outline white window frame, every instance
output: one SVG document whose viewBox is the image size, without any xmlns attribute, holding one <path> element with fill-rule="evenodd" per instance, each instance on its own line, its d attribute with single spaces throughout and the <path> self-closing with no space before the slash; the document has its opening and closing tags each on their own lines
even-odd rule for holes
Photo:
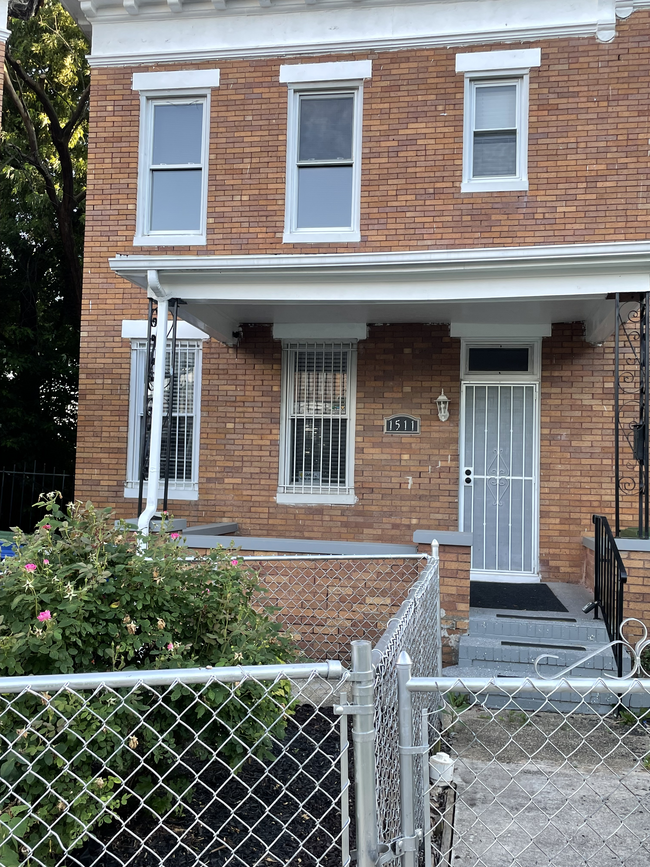
<svg viewBox="0 0 650 867">
<path fill-rule="evenodd" d="M 283 340 L 279 469 L 279 481 L 276 499 L 278 504 L 293 505 L 352 505 L 358 501 L 354 491 L 354 478 L 356 403 L 357 340 L 308 340 Z M 307 492 L 300 490 L 303 486 L 291 484 L 289 480 L 289 474 L 292 463 L 291 450 L 291 405 L 293 360 L 296 350 L 318 350 L 348 351 L 347 412 L 346 471 L 346 483 L 324 492 L 311 491 Z"/>
<path fill-rule="evenodd" d="M 372 61 L 345 61 L 312 64 L 295 64 L 282 66 L 280 70 L 280 81 L 288 85 L 288 120 L 287 141 L 284 243 L 360 242 L 360 208 L 363 96 L 363 81 L 372 76 Z M 354 103 L 352 157 L 352 204 L 351 225 L 347 227 L 315 228 L 297 228 L 299 107 L 300 97 L 306 93 L 328 95 L 353 93 Z"/>
<path fill-rule="evenodd" d="M 463 167 L 461 189 L 465 193 L 499 191 L 524 191 L 529 189 L 528 170 L 528 133 L 530 69 L 541 65 L 541 49 L 520 49 L 508 51 L 477 52 L 456 55 L 456 71 L 464 73 Z M 475 97 L 477 88 L 496 84 L 516 85 L 516 129 L 517 133 L 516 170 L 515 175 L 474 178 L 473 171 Z"/>
<path fill-rule="evenodd" d="M 137 73 L 133 75 L 133 89 L 139 91 L 141 100 L 140 111 L 138 188 L 137 198 L 136 229 L 133 246 L 170 246 L 207 245 L 207 197 L 208 187 L 211 89 L 219 85 L 219 69 L 211 70 L 191 70 L 175 72 Z M 200 225 L 197 231 L 174 232 L 152 231 L 150 227 L 153 126 L 154 106 L 158 104 L 189 104 L 199 102 L 203 105 L 201 164 L 202 175 Z"/>
<path fill-rule="evenodd" d="M 539 381 L 541 376 L 541 354 L 542 338 L 527 339 L 513 338 L 488 338 L 484 339 L 478 338 L 461 338 L 461 381 L 475 383 L 506 381 L 511 382 L 528 382 Z M 507 348 L 511 349 L 522 348 L 529 349 L 529 366 L 527 371 L 512 372 L 508 371 L 501 373 L 495 371 L 477 372 L 469 371 L 469 348 Z"/>
<path fill-rule="evenodd" d="M 127 478 L 124 488 L 124 498 L 137 498 L 139 489 L 139 466 L 140 450 L 139 435 L 144 396 L 144 387 L 147 341 L 139 338 L 131 338 L 131 353 L 127 460 Z M 169 480 L 169 499 L 174 500 L 197 500 L 199 496 L 199 463 L 202 357 L 203 339 L 177 339 L 177 348 L 190 349 L 195 350 L 194 387 L 194 420 L 192 440 L 192 480 L 183 481 Z M 162 498 L 164 490 L 164 479 L 159 482 L 158 496 Z M 148 483 L 145 479 L 143 491 L 146 498 Z M 168 339 L 167 348 L 171 352 L 171 343 Z"/>
</svg>

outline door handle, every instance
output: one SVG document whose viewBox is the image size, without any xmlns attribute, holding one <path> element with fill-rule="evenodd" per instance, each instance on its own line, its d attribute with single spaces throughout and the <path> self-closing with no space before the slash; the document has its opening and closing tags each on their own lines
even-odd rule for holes
<svg viewBox="0 0 650 867">
<path fill-rule="evenodd" d="M 472 468 L 465 468 L 464 473 L 464 485 L 467 487 L 472 485 L 472 476 L 473 472 Z"/>
</svg>

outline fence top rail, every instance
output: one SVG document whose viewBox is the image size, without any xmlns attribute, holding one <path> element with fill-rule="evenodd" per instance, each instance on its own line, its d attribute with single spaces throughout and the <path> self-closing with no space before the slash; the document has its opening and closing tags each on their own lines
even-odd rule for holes
<svg viewBox="0 0 650 867">
<path fill-rule="evenodd" d="M 27 690 L 38 692 L 52 692 L 67 688 L 74 690 L 89 690 L 104 686 L 111 688 L 130 688 L 138 685 L 155 686 L 168 686 L 176 683 L 191 684 L 202 684 L 214 681 L 221 683 L 234 683 L 251 679 L 259 681 L 273 681 L 277 679 L 306 680 L 313 676 L 340 682 L 349 673 L 340 661 L 330 661 L 315 663 L 190 668 L 186 669 L 169 669 L 153 671 L 139 670 L 115 672 L 99 672 L 70 674 L 6 677 L 0 678 L 0 694 L 17 693 Z"/>
<path fill-rule="evenodd" d="M 394 554 L 363 554 L 355 555 L 351 554 L 333 555 L 317 555 L 303 554 L 281 555 L 242 555 L 238 558 L 245 561 L 284 561 L 301 560 L 326 561 L 339 560 L 343 561 L 352 560 L 366 560 L 397 559 L 401 560 L 410 559 L 422 559 L 428 557 L 427 553 L 407 554 L 392 553 Z"/>
<path fill-rule="evenodd" d="M 435 678 L 411 677 L 407 683 L 407 689 L 411 692 L 429 692 L 475 694 L 503 694 L 512 695 L 522 692 L 533 692 L 549 695 L 561 691 L 570 691 L 583 695 L 592 693 L 617 694 L 643 693 L 650 696 L 650 678 L 624 678 L 608 677 L 547 679 L 519 677 L 496 677 L 491 678 L 469 677 L 452 677 Z"/>
</svg>

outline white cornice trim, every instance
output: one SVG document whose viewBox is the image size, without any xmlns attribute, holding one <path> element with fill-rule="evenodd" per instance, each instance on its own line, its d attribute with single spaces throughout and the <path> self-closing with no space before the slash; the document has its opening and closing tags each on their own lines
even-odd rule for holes
<svg viewBox="0 0 650 867">
<path fill-rule="evenodd" d="M 282 58 L 296 56 L 316 56 L 332 53 L 348 53 L 364 51 L 390 51 L 406 49 L 464 46 L 478 44 L 525 42 L 553 38 L 569 38 L 598 36 L 599 30 L 598 23 L 584 25 L 572 25 L 534 28 L 508 29 L 439 36 L 431 35 L 399 38 L 363 39 L 344 41 L 325 41 L 317 43 L 301 43 L 263 46 L 252 48 L 233 48 L 123 54 L 87 55 L 90 68 L 116 67 L 160 63 L 181 63 L 234 59 Z"/>
<path fill-rule="evenodd" d="M 0 42 L 3 43 L 7 42 L 10 36 L 11 35 L 9 30 L 7 30 L 0 28 Z"/>
<path fill-rule="evenodd" d="M 461 274 L 518 268 L 543 272 L 565 272 L 594 267 L 600 270 L 650 272 L 650 240 L 646 241 L 516 247 L 483 248 L 377 253 L 301 254 L 237 256 L 119 255 L 108 260 L 112 270 L 131 279 L 152 269 L 162 272 L 193 273 L 211 273 L 260 275 L 265 272 L 271 275 L 317 271 L 335 276 L 343 272 L 364 274 L 395 273 L 418 273 L 427 276 L 457 272 Z"/>
</svg>

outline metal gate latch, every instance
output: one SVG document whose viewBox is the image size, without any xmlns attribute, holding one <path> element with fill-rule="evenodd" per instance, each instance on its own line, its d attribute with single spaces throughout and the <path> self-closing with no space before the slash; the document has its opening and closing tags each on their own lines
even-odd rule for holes
<svg viewBox="0 0 650 867">
<path fill-rule="evenodd" d="M 417 829 L 412 837 L 402 837 L 396 838 L 389 843 L 386 851 L 380 854 L 378 864 L 382 865 L 398 859 L 406 852 L 417 852 L 419 844 L 423 838 L 423 834 L 422 829 Z"/>
</svg>

